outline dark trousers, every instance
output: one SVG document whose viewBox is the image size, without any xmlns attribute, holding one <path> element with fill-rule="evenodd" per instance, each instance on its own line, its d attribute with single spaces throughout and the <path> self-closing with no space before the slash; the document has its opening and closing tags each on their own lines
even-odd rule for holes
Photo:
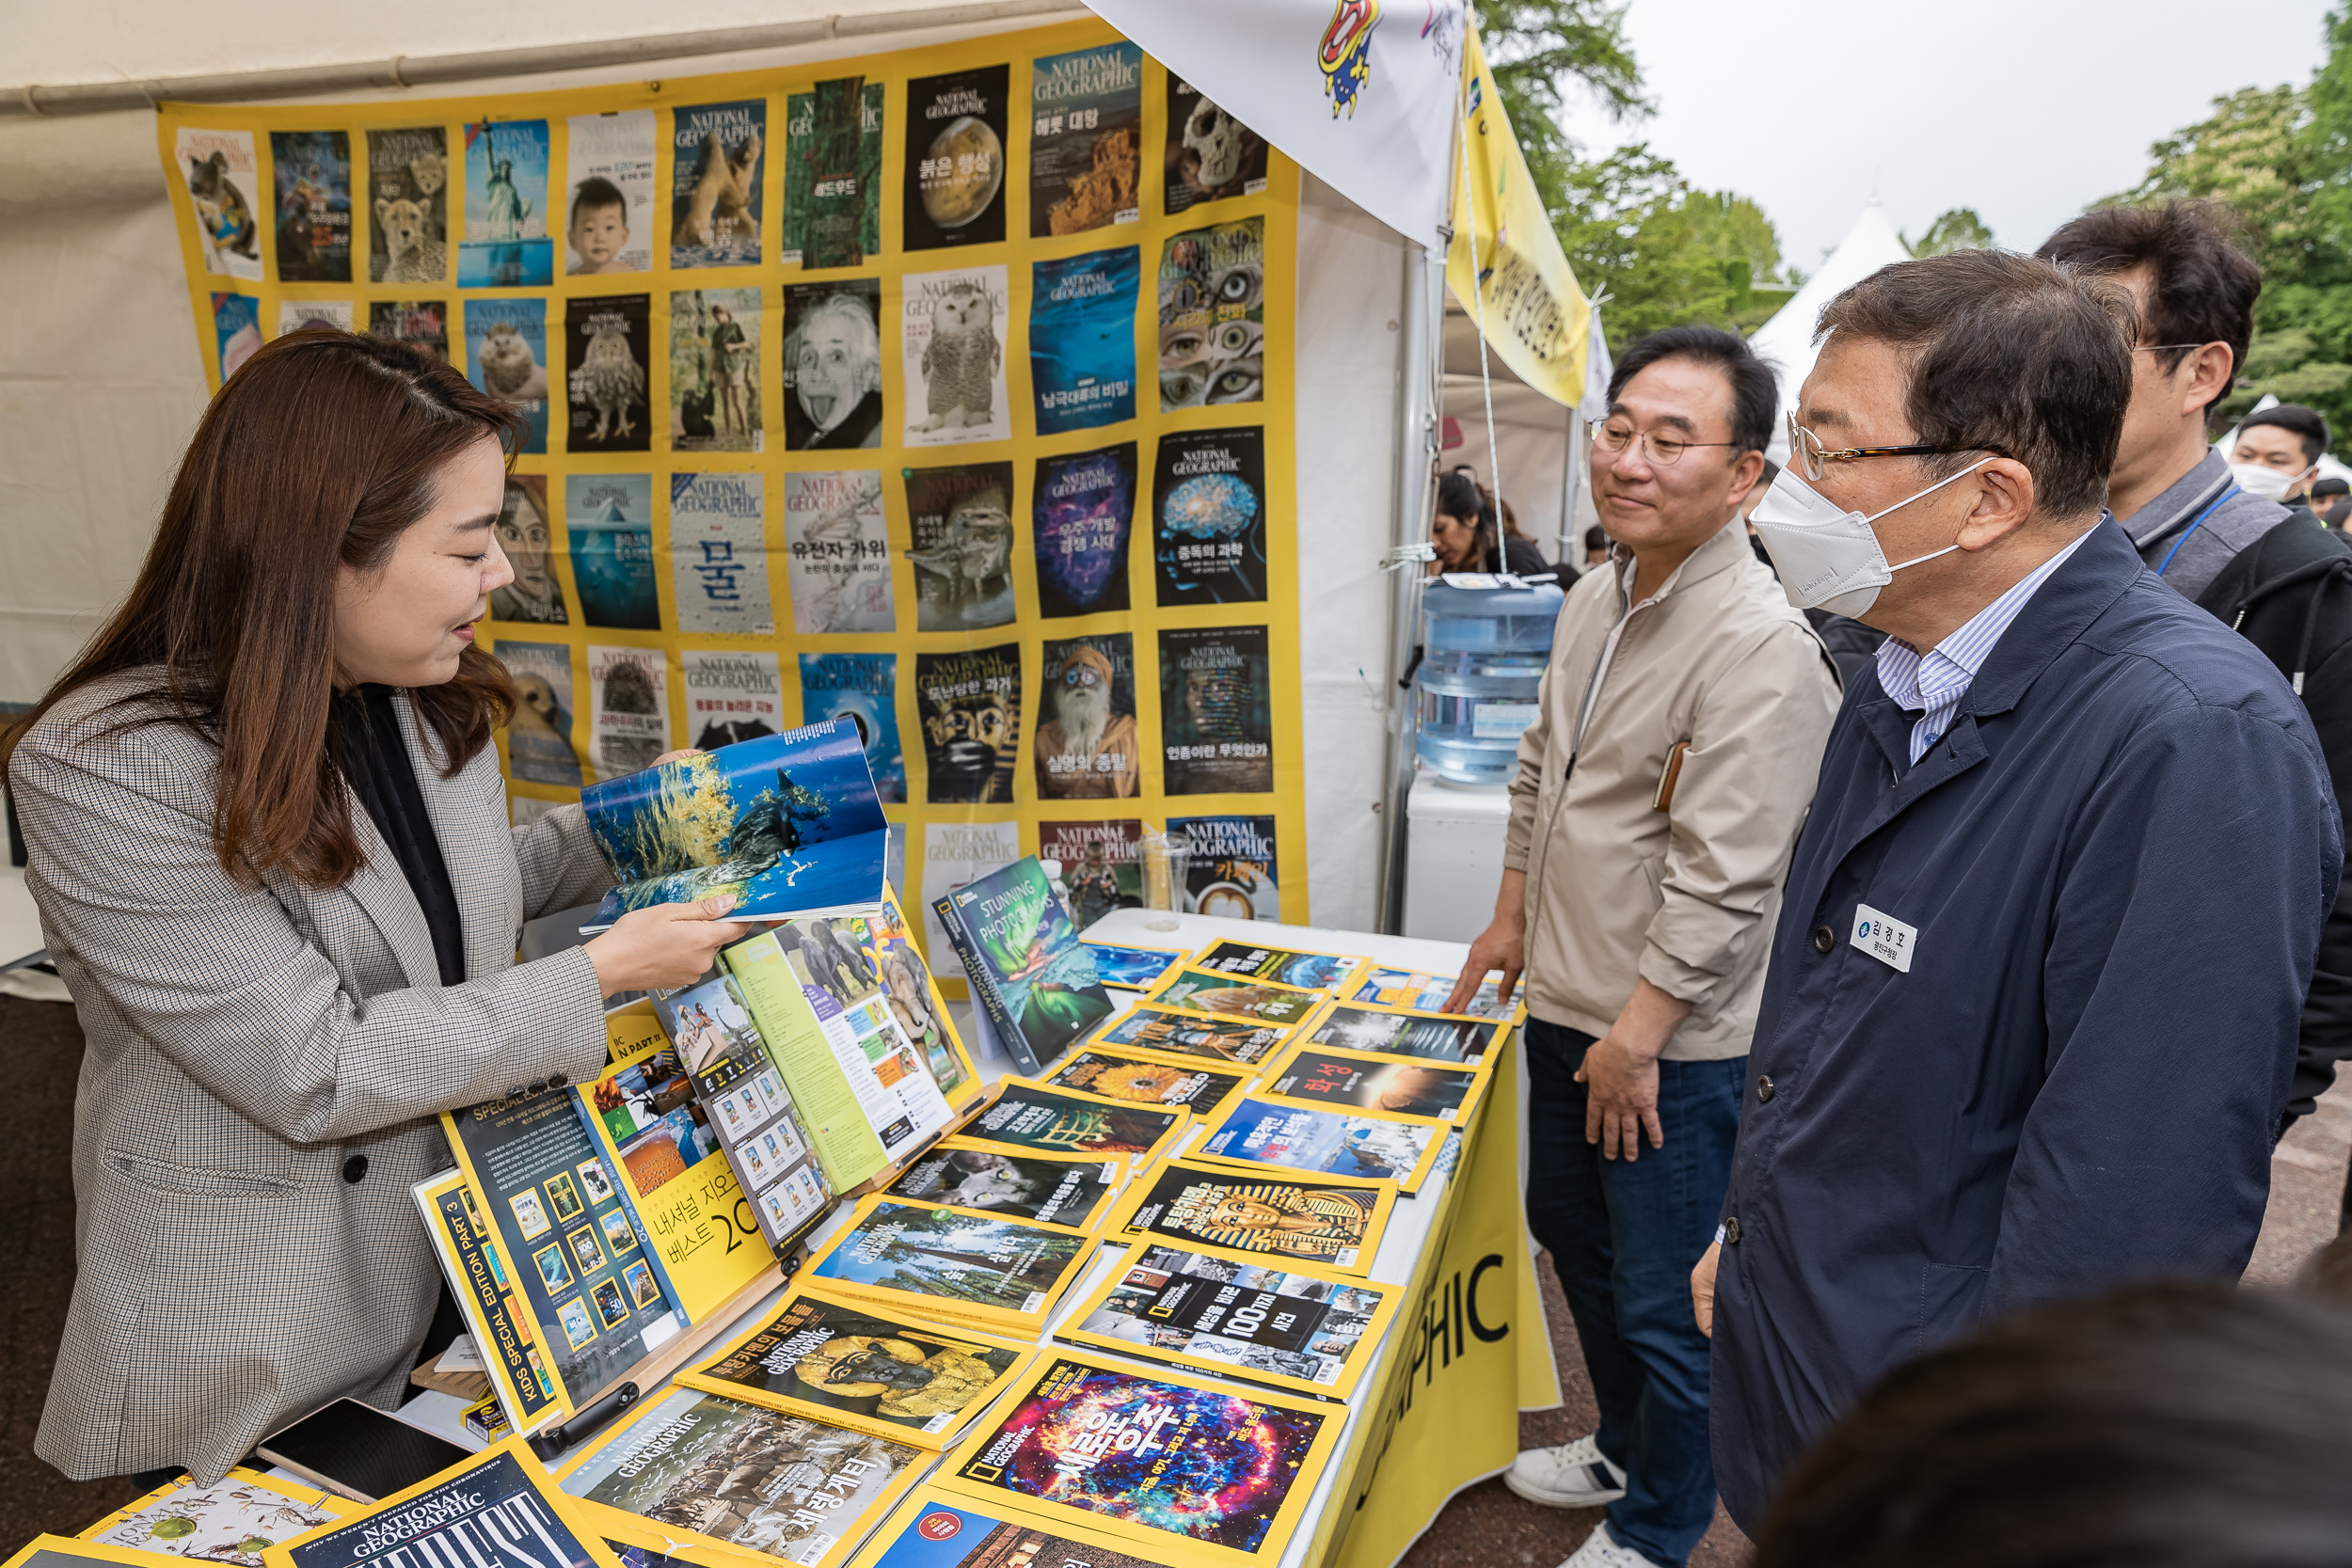
<svg viewBox="0 0 2352 1568">
<path fill-rule="evenodd" d="M 1573 1079 L 1594 1037 L 1531 1018 L 1525 1033 L 1530 1078 L 1527 1217 L 1535 1239 L 1549 1250 L 1572 1312 L 1601 1416 L 1597 1443 L 1605 1458 L 1628 1474 L 1628 1493 L 1606 1510 L 1612 1538 L 1656 1562 L 1678 1568 L 1711 1523 L 1715 1501 L 1708 1427 L 1709 1346 L 1694 1325 L 1689 1275 L 1713 1237 L 1727 1186 L 1747 1059 L 1660 1063 L 1659 1117 L 1665 1141 L 1662 1149 L 1643 1145 L 1638 1161 L 1605 1160 L 1584 1135 L 1587 1087 Z"/>
</svg>

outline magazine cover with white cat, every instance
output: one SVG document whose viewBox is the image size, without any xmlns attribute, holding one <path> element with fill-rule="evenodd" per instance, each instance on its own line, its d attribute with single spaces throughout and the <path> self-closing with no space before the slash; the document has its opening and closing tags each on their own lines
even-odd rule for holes
<svg viewBox="0 0 2352 1568">
<path fill-rule="evenodd" d="M 614 870 L 616 883 L 582 931 L 602 931 L 628 911 L 731 893 L 739 899 L 732 918 L 767 921 L 868 910 L 882 900 L 888 832 L 858 729 L 849 721 L 838 720 L 703 752 L 587 788 L 581 797 L 589 826 Z"/>
</svg>

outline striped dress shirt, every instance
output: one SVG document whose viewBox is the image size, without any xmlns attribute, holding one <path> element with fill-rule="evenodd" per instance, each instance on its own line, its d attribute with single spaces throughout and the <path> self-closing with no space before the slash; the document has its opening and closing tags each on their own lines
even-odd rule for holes
<svg viewBox="0 0 2352 1568">
<path fill-rule="evenodd" d="M 2006 630 L 2042 584 L 2090 537 L 2089 530 L 2019 581 L 1924 655 L 1892 635 L 1882 643 L 1876 655 L 1877 674 L 1883 690 L 1904 710 L 1919 714 L 1911 731 L 1909 762 L 1914 765 L 1942 737 L 1982 665 Z"/>
</svg>

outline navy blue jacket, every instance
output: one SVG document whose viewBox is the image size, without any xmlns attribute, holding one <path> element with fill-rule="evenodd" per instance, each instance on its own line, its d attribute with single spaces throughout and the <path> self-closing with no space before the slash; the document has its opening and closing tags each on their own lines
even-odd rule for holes
<svg viewBox="0 0 2352 1568">
<path fill-rule="evenodd" d="M 2105 521 L 2036 594 L 1991 653 L 1942 741 L 1909 767 L 1910 715 L 1866 678 L 1841 706 L 1786 889 L 1752 1053 L 1720 1254 L 1712 1350 L 1713 1453 L 1718 1484 L 1732 1517 L 1754 1533 L 1778 1475 L 1883 1371 L 1991 1315 L 2137 1277 L 2239 1275 L 2257 1237 L 2315 947 L 2343 867 L 2342 826 L 2320 750 L 2301 703 L 2262 653 L 2147 572 L 2122 530 Z M 1916 928 L 1907 974 L 1850 944 L 1862 904 Z"/>
</svg>

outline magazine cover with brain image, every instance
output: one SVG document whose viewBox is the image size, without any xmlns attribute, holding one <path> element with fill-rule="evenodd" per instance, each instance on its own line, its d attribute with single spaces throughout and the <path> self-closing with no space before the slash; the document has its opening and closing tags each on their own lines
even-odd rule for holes
<svg viewBox="0 0 2352 1568">
<path fill-rule="evenodd" d="M 1025 1372 L 1035 1353 L 975 1335 L 961 1334 L 803 1286 L 792 1291 L 769 1318 L 694 1369 L 677 1374 L 676 1382 L 789 1414 L 803 1415 L 929 1449 L 945 1449 L 1003 1390 Z"/>
<path fill-rule="evenodd" d="M 1433 1119 L 1421 1120 L 1249 1097 L 1226 1113 L 1221 1122 L 1207 1123 L 1194 1148 L 1201 1158 L 1259 1164 L 1348 1177 L 1393 1180 L 1408 1194 L 1418 1191 L 1436 1160 L 1445 1124 Z"/>
<path fill-rule="evenodd" d="M 1126 1243 L 1152 1237 L 1229 1256 L 1295 1259 L 1356 1276 L 1367 1275 L 1399 1193 L 1394 1181 L 1322 1179 L 1263 1167 L 1248 1168 L 1180 1160 L 1169 1162 L 1130 1186 L 1105 1228 L 1109 1238 Z"/>
<path fill-rule="evenodd" d="M 1278 1266 L 1148 1242 L 1131 1247 L 1110 1277 L 1088 1295 L 1055 1332 L 1065 1342 L 1163 1363 L 1212 1377 L 1229 1377 L 1327 1399 L 1347 1400 L 1406 1292 L 1405 1289 L 1293 1264 Z"/>
<path fill-rule="evenodd" d="M 1047 1361 L 1034 1383 L 942 1473 L 937 1483 L 949 1493 L 989 1500 L 1009 1497 L 1051 1518 L 1086 1519 L 1166 1565 L 1279 1561 L 1340 1436 L 1347 1413 L 1341 1406 L 1169 1372 L 1146 1373 L 1073 1357 Z"/>
</svg>

